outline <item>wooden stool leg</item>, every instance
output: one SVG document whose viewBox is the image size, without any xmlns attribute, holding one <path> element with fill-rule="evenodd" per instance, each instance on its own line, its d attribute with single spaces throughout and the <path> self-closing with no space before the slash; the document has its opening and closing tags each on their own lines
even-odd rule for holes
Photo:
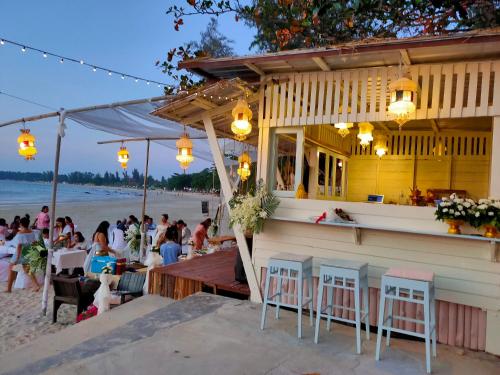
<svg viewBox="0 0 500 375">
<path fill-rule="evenodd" d="M 261 322 L 261 330 L 263 330 L 265 326 L 266 315 L 267 309 L 268 295 L 269 291 L 270 277 L 271 271 L 269 266 L 266 275 L 265 290 L 264 292 L 262 309 Z"/>
<path fill-rule="evenodd" d="M 297 330 L 298 334 L 298 338 L 302 337 L 302 315 L 303 293 L 303 273 L 301 269 L 298 273 L 298 278 L 297 283 L 298 291 L 297 295 L 298 301 L 298 310 L 297 323 L 298 325 Z"/>
<path fill-rule="evenodd" d="M 356 346 L 357 354 L 361 354 L 361 314 L 360 297 L 359 278 L 354 280 L 354 284 L 355 283 L 354 297 L 355 303 L 354 301 L 356 328 Z"/>
<path fill-rule="evenodd" d="M 324 275 L 320 272 L 319 281 L 317 298 L 316 315 L 316 321 L 315 332 L 314 341 L 317 345 L 319 338 L 319 333 L 321 316 L 324 287 Z M 327 303 L 327 307 L 326 307 L 328 310 L 328 300 Z"/>
<path fill-rule="evenodd" d="M 431 326 L 432 332 L 431 336 L 432 340 L 432 351 L 433 357 L 437 357 L 436 340 L 436 311 L 435 304 L 434 287 L 432 287 L 430 306 L 430 312 Z"/>
<path fill-rule="evenodd" d="M 326 309 L 327 315 L 327 331 L 331 331 L 331 318 L 333 315 L 334 295 L 335 288 L 332 286 L 328 286 L 327 284 L 327 311 Z M 334 282 L 335 278 L 336 277 L 332 276 L 332 283 L 334 286 Z"/>
<path fill-rule="evenodd" d="M 381 292 L 379 308 L 378 327 L 376 347 L 376 351 L 375 358 L 377 361 L 380 360 L 380 350 L 382 337 L 383 333 L 383 329 L 385 310 L 385 296 L 386 288 L 385 283 L 383 278 L 382 277 L 381 289 L 380 294 Z"/>
<path fill-rule="evenodd" d="M 313 286 L 312 269 L 311 271 L 308 278 L 308 286 L 309 292 L 308 290 L 309 296 L 309 306 L 310 320 L 310 324 L 311 328 L 313 326 L 314 316 L 313 297 L 314 299 L 313 290 Z"/>
<path fill-rule="evenodd" d="M 426 362 L 426 369 L 427 373 L 431 373 L 431 346 L 430 339 L 431 341 L 430 334 L 430 311 L 429 294 L 429 290 L 424 291 L 424 330 L 425 340 Z"/>
<path fill-rule="evenodd" d="M 387 332 L 386 337 L 386 346 L 390 346 L 390 343 L 391 329 L 393 325 L 393 303 L 394 299 L 393 298 L 389 298 L 388 302 L 387 323 L 386 328 Z"/>
<path fill-rule="evenodd" d="M 275 318 L 278 319 L 279 319 L 279 315 L 281 299 L 282 289 L 282 271 L 284 271 L 280 268 L 279 270 L 278 268 L 277 279 L 277 286 L 276 297 L 276 301 Z"/>
<path fill-rule="evenodd" d="M 365 325 L 366 339 L 370 341 L 370 332 L 369 305 L 369 292 L 368 281 L 367 277 L 366 277 L 363 282 L 363 301 L 365 317 Z"/>
</svg>

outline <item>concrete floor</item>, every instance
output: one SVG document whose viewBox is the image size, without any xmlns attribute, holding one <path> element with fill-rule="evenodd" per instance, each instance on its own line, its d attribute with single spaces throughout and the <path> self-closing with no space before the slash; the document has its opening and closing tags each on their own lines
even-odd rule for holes
<svg viewBox="0 0 500 375">
<path fill-rule="evenodd" d="M 274 320 L 273 309 L 269 310 L 268 328 L 261 332 L 259 328 L 260 306 L 246 302 L 205 294 L 199 294 L 174 303 L 166 299 L 154 296 L 147 296 L 126 304 L 108 313 L 42 338 L 5 356 L 0 358 L 0 374 L 236 374 L 398 374 L 425 374 L 424 343 L 394 339 L 379 363 L 374 360 L 375 334 L 369 342 L 363 342 L 363 355 L 354 355 L 354 328 L 334 324 L 332 332 L 327 334 L 323 321 L 319 345 L 312 343 L 313 330 L 308 324 L 308 318 L 304 317 L 303 340 L 296 339 L 296 314 L 284 310 L 279 321 Z M 438 345 L 438 359 L 433 361 L 433 374 L 500 374 L 500 359 L 483 353 L 475 353 Z"/>
</svg>

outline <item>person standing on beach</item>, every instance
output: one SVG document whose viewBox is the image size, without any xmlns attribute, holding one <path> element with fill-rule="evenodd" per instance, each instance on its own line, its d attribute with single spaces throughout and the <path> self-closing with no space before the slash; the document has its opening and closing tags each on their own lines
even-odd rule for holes
<svg viewBox="0 0 500 375">
<path fill-rule="evenodd" d="M 37 215 L 33 224 L 33 228 L 41 230 L 50 228 L 50 216 L 48 215 L 49 209 L 46 205 L 42 207 L 41 212 Z"/>
<path fill-rule="evenodd" d="M 160 245 L 159 241 L 161 237 L 161 236 L 165 235 L 166 232 L 170 224 L 168 220 L 169 218 L 168 214 L 162 214 L 160 221 L 160 222 L 156 227 L 156 232 L 153 239 L 152 243 L 153 247 L 157 247 Z"/>
<path fill-rule="evenodd" d="M 29 224 L 29 220 L 26 216 L 20 219 L 20 228 L 13 240 L 16 247 L 16 252 L 10 262 L 10 267 L 7 286 L 6 293 L 12 293 L 12 287 L 17 277 L 18 272 L 24 271 L 25 273 L 29 274 L 35 286 L 35 290 L 36 292 L 40 290 L 40 286 L 34 274 L 30 273 L 29 266 L 25 262 L 22 256 L 22 250 L 24 246 L 30 245 L 36 241 L 35 235 L 31 230 Z"/>
<path fill-rule="evenodd" d="M 188 250 L 188 244 L 191 237 L 191 232 L 187 226 L 187 224 L 181 219 L 177 221 L 177 226 L 179 237 L 179 242 L 177 242 L 181 245 L 183 254 L 187 254 Z"/>
<path fill-rule="evenodd" d="M 182 250 L 180 245 L 174 241 L 178 240 L 177 239 L 177 227 L 172 226 L 167 229 L 166 236 L 166 242 L 160 246 L 160 253 L 163 258 L 163 265 L 166 265 L 178 262 L 178 257 L 182 254 Z"/>
<path fill-rule="evenodd" d="M 210 227 L 212 220 L 208 218 L 196 226 L 192 239 L 194 243 L 194 249 L 196 250 L 200 250 L 203 248 L 204 240 L 207 239 L 208 241 L 208 228 Z"/>
</svg>

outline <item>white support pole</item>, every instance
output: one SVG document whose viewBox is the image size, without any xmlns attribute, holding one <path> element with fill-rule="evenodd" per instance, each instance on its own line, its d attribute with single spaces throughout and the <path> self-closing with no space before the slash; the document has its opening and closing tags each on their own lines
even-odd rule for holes
<svg viewBox="0 0 500 375">
<path fill-rule="evenodd" d="M 64 122 L 66 113 L 62 109 L 59 116 L 59 128 L 57 134 L 56 148 L 53 177 L 52 186 L 51 209 L 51 213 L 49 235 L 49 245 L 47 259 L 42 297 L 42 314 L 46 316 L 48 301 L 48 293 L 50 285 L 50 282 L 53 252 L 53 242 L 54 228 L 56 213 L 56 203 L 58 179 L 59 165 L 61 145 L 62 136 L 64 135 Z"/>
<path fill-rule="evenodd" d="M 140 260 L 145 259 L 145 255 L 144 245 L 146 233 L 146 227 L 145 218 L 146 212 L 147 190 L 147 186 L 149 167 L 150 145 L 150 139 L 146 139 L 146 158 L 144 175 L 143 190 L 143 200 L 141 218 L 141 232 L 140 255 Z"/>
<path fill-rule="evenodd" d="M 225 168 L 224 163 L 223 156 L 219 146 L 211 118 L 207 114 L 203 116 L 203 120 L 211 151 L 219 177 L 225 203 L 229 213 L 230 209 L 228 203 L 233 194 L 229 177 Z M 233 229 L 244 268 L 251 293 L 251 302 L 260 303 L 262 302 L 262 298 L 255 271 L 252 262 L 246 240 L 243 231 L 239 226 L 235 226 Z"/>
<path fill-rule="evenodd" d="M 500 116 L 495 116 L 497 117 L 493 117 L 492 132 L 492 140 L 490 172 L 490 177 L 489 196 L 493 198 L 500 199 Z"/>
</svg>

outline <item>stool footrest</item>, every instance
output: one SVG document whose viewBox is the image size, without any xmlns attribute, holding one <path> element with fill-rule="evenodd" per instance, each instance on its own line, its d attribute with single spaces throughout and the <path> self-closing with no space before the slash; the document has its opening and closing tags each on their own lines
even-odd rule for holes
<svg viewBox="0 0 500 375">
<path fill-rule="evenodd" d="M 392 328 L 388 326 L 383 325 L 382 328 L 383 330 L 404 334 L 421 338 L 424 338 L 425 340 L 425 334 L 423 333 L 414 332 L 401 329 L 397 328 Z"/>
<path fill-rule="evenodd" d="M 384 324 L 390 319 L 392 318 L 394 320 L 400 320 L 414 323 L 424 325 L 425 323 L 425 321 L 417 319 L 400 316 L 396 316 L 396 315 L 394 316 L 389 316 L 384 320 Z"/>
<path fill-rule="evenodd" d="M 330 316 L 327 314 L 322 313 L 321 312 L 320 317 L 326 318 L 330 318 L 330 320 L 340 321 L 345 323 L 356 324 L 356 321 L 350 319 L 338 317 L 332 315 Z M 364 320 L 366 316 L 366 314 L 365 314 L 360 317 L 360 323 L 364 323 Z"/>
<path fill-rule="evenodd" d="M 385 298 L 389 299 L 393 299 L 399 301 L 403 301 L 411 303 L 421 304 L 422 305 L 425 303 L 423 299 L 417 299 L 399 296 L 395 295 L 387 294 L 386 293 Z"/>
</svg>

